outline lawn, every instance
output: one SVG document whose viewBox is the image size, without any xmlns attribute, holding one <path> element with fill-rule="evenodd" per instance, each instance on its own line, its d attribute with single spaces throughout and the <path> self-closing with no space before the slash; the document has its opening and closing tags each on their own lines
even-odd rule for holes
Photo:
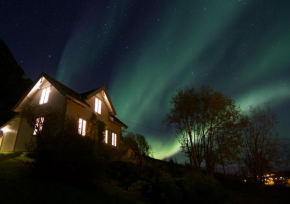
<svg viewBox="0 0 290 204">
<path fill-rule="evenodd" d="M 26 159 L 18 155 L 0 154 L 0 195 L 1 203 L 67 203 L 135 203 L 139 199 L 137 195 L 126 192 L 113 186 L 104 185 L 103 189 L 82 189 L 71 185 L 67 185 L 63 183 L 49 179 L 42 179 L 34 177 L 31 173 L 31 168 L 28 161 L 24 162 L 22 161 Z"/>
</svg>

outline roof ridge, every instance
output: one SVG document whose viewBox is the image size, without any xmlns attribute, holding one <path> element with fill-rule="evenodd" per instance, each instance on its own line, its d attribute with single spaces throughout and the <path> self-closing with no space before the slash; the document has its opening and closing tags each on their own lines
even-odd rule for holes
<svg viewBox="0 0 290 204">
<path fill-rule="evenodd" d="M 51 76 L 44 72 L 41 73 L 42 76 L 50 78 L 50 80 L 54 80 L 53 81 L 58 83 L 65 88 L 70 90 L 70 91 L 74 92 L 79 95 L 81 94 L 75 91 L 71 88 L 67 86 L 61 82 Z"/>
</svg>

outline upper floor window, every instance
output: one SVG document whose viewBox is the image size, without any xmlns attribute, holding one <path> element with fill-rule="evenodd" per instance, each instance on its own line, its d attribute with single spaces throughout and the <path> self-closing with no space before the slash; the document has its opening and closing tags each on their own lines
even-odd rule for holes
<svg viewBox="0 0 290 204">
<path fill-rule="evenodd" d="M 40 104 L 44 104 L 48 102 L 49 95 L 50 91 L 50 87 L 45 87 L 47 88 L 42 89 L 42 92 L 41 97 L 39 103 Z"/>
<path fill-rule="evenodd" d="M 36 121 L 34 128 L 33 135 L 37 135 L 38 133 L 42 131 L 44 119 L 44 117 L 39 117 L 41 118 L 37 118 Z"/>
<path fill-rule="evenodd" d="M 85 136 L 86 132 L 86 120 L 79 118 L 78 127 L 78 132 L 80 135 Z"/>
<path fill-rule="evenodd" d="M 100 99 L 96 98 L 95 99 L 95 112 L 96 112 L 100 114 L 101 114 L 101 109 L 102 101 Z"/>
<path fill-rule="evenodd" d="M 105 131 L 105 136 L 104 140 L 107 145 L 108 141 L 108 130 Z"/>
<path fill-rule="evenodd" d="M 117 146 L 117 137 L 115 133 L 112 133 L 112 144 L 113 146 Z"/>
</svg>

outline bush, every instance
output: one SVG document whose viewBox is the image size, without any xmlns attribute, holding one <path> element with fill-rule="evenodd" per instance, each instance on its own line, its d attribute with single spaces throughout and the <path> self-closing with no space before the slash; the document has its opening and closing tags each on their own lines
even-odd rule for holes
<svg viewBox="0 0 290 204">
<path fill-rule="evenodd" d="M 161 173 L 160 175 L 156 176 L 148 183 L 144 183 L 143 189 L 143 193 L 146 193 L 147 190 L 147 196 L 152 199 L 152 200 L 157 202 L 176 203 L 180 203 L 182 198 L 182 194 L 181 190 L 177 184 L 177 179 L 172 178 L 170 174 L 166 173 Z"/>
<path fill-rule="evenodd" d="M 37 135 L 33 136 L 32 137 L 31 145 L 29 147 L 30 154 L 35 160 L 36 174 L 47 177 L 55 177 L 76 183 L 87 183 L 92 177 L 98 169 L 97 158 L 97 146 L 95 140 L 90 137 L 84 137 L 78 134 L 77 123 L 73 118 L 64 118 L 62 112 L 48 108 L 44 109 L 35 107 L 27 107 L 22 113 L 33 129 L 35 126 L 35 119 L 40 115 L 45 118 L 42 131 L 38 131 Z"/>
<path fill-rule="evenodd" d="M 36 137 L 36 145 L 33 152 L 36 162 L 36 167 L 40 168 L 40 172 L 52 174 L 55 176 L 69 180 L 74 177 L 74 181 L 83 182 L 87 182 L 93 174 L 96 167 L 97 156 L 96 153 L 96 145 L 93 139 L 89 137 L 83 137 L 78 134 L 73 120 L 69 119 L 65 121 L 64 127 L 58 132 L 54 134 L 47 134 L 44 132 Z"/>
<path fill-rule="evenodd" d="M 200 203 L 224 203 L 225 199 L 225 193 L 223 190 L 222 186 L 213 178 L 205 175 L 192 173 L 192 174 L 187 175 L 179 181 L 179 185 L 183 194 L 183 201 L 188 201 Z"/>
</svg>

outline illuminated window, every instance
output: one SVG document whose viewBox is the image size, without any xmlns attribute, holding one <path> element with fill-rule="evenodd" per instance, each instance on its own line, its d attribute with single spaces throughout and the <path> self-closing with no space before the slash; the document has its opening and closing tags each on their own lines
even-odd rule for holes
<svg viewBox="0 0 290 204">
<path fill-rule="evenodd" d="M 96 98 L 95 99 L 95 112 L 99 113 L 100 115 L 101 113 L 101 107 L 102 101 L 100 99 Z"/>
<path fill-rule="evenodd" d="M 48 102 L 49 95 L 50 91 L 50 87 L 45 87 L 47 88 L 42 89 L 42 92 L 41 97 L 39 103 L 40 104 L 44 104 Z"/>
<path fill-rule="evenodd" d="M 41 118 L 37 118 L 36 121 L 33 133 L 33 135 L 37 135 L 40 131 L 42 131 L 44 119 L 44 117 L 39 117 Z"/>
<path fill-rule="evenodd" d="M 78 132 L 80 135 L 85 136 L 86 132 L 86 120 L 84 120 L 80 118 L 79 119 L 78 128 Z"/>
<path fill-rule="evenodd" d="M 112 133 L 112 145 L 115 146 L 117 145 L 117 140 L 116 142 L 117 138 L 115 133 Z"/>
<path fill-rule="evenodd" d="M 104 140 L 107 145 L 108 141 L 108 130 L 105 131 L 105 136 Z"/>
</svg>

